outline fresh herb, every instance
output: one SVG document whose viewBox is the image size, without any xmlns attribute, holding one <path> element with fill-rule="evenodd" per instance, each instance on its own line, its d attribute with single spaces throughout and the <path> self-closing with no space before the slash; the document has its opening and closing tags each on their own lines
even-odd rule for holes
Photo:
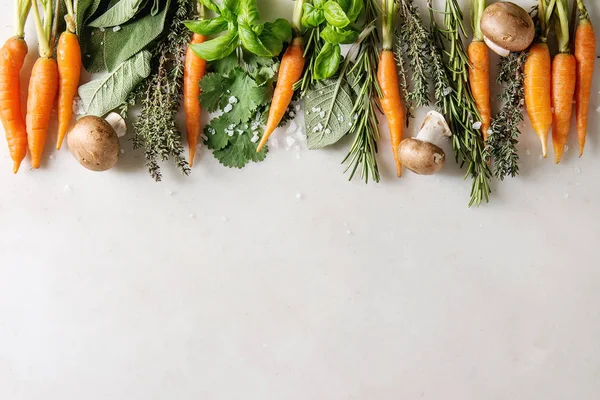
<svg viewBox="0 0 600 400">
<path fill-rule="evenodd" d="M 273 89 L 273 80 L 279 64 L 273 59 L 266 59 L 246 54 L 239 57 L 233 55 L 213 63 L 214 72 L 207 74 L 201 81 L 202 94 L 200 98 L 204 108 L 209 112 L 219 112 L 220 116 L 211 120 L 204 129 L 205 143 L 213 152 L 214 157 L 224 166 L 235 168 L 242 168 L 249 162 L 259 162 L 265 159 L 267 151 L 266 146 L 257 153 L 256 144 L 260 138 L 261 127 L 266 121 L 266 112 L 270 103 Z"/>
<path fill-rule="evenodd" d="M 283 48 L 283 43 L 291 41 L 292 31 L 289 22 L 284 19 L 278 19 L 273 22 L 259 23 L 259 15 L 256 0 L 224 0 L 221 5 L 211 0 L 201 0 L 202 4 L 219 15 L 215 18 L 202 21 L 187 22 L 187 27 L 195 33 L 205 35 L 212 35 L 227 30 L 225 34 L 200 44 L 193 45 L 192 48 L 196 54 L 208 62 L 222 59 L 233 53 L 236 49 L 241 47 L 258 56 L 267 58 L 278 56 Z"/>
<path fill-rule="evenodd" d="M 380 175 L 376 155 L 378 149 L 377 145 L 380 135 L 376 99 L 380 97 L 380 90 L 376 75 L 378 58 L 379 40 L 377 30 L 373 29 L 377 16 L 375 0 L 366 0 L 365 9 L 365 25 L 363 29 L 367 34 L 360 46 L 353 66 L 348 75 L 352 78 L 351 85 L 355 92 L 355 99 L 353 109 L 349 115 L 357 115 L 353 119 L 349 134 L 355 137 L 349 152 L 342 163 L 347 163 L 346 172 L 350 171 L 350 181 L 359 169 L 361 178 L 367 183 L 371 180 L 379 183 Z"/>
<path fill-rule="evenodd" d="M 496 178 L 502 180 L 508 175 L 513 177 L 519 174 L 519 159 L 516 146 L 520 135 L 520 125 L 524 119 L 522 111 L 525 99 L 524 86 L 524 74 L 523 70 L 527 55 L 525 52 L 513 53 L 501 59 L 497 83 L 506 86 L 498 98 L 504 103 L 497 117 L 492 121 L 491 130 L 487 143 L 486 151 L 493 160 L 493 171 Z"/>
<path fill-rule="evenodd" d="M 398 63 L 401 84 L 405 101 L 410 115 L 410 110 L 414 107 L 424 107 L 430 104 L 429 92 L 429 85 L 432 80 L 431 53 L 426 50 L 432 47 L 432 38 L 431 33 L 426 27 L 413 0 L 400 0 L 400 15 L 401 19 L 400 26 L 396 36 L 396 56 Z M 408 81 L 412 81 L 412 88 L 409 87 Z"/>
<path fill-rule="evenodd" d="M 467 165 L 466 177 L 471 177 L 473 181 L 470 196 L 469 206 L 480 205 L 482 201 L 489 201 L 491 172 L 485 155 L 483 138 L 479 131 L 474 126 L 475 122 L 480 120 L 478 112 L 468 84 L 468 58 L 463 43 L 465 32 L 463 21 L 463 15 L 457 0 L 447 0 L 444 12 L 444 26 L 438 24 L 431 0 L 427 0 L 430 13 L 430 21 L 434 46 L 430 46 L 429 50 L 431 54 L 433 76 L 435 84 L 436 106 L 444 115 L 453 133 L 452 141 L 456 159 L 461 166 Z"/>
<path fill-rule="evenodd" d="M 83 103 L 83 109 L 87 115 L 103 116 L 124 103 L 133 89 L 143 80 L 149 76 L 151 71 L 150 66 L 151 54 L 147 51 L 142 51 L 123 63 L 112 72 L 79 87 L 79 95 Z"/>
<path fill-rule="evenodd" d="M 185 53 L 189 42 L 190 33 L 185 26 L 184 21 L 192 18 L 195 12 L 196 0 L 174 0 L 176 7 L 167 29 L 168 33 L 159 41 L 152 57 L 152 74 L 136 88 L 141 104 L 141 112 L 134 123 L 134 148 L 144 148 L 147 168 L 154 179 L 160 181 L 162 177 L 158 161 L 165 161 L 172 157 L 183 174 L 189 174 L 190 168 L 184 157 L 181 136 L 176 124 L 175 119 L 180 107 Z"/>
</svg>

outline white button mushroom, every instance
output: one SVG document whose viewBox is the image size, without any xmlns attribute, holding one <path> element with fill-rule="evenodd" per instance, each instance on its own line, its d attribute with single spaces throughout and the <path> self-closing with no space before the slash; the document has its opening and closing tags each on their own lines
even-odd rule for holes
<svg viewBox="0 0 600 400">
<path fill-rule="evenodd" d="M 481 30 L 484 35 L 484 40 L 488 47 L 501 56 L 506 57 L 512 52 L 519 52 L 528 48 L 534 39 L 535 35 L 535 30 L 534 23 L 530 15 L 522 7 L 510 2 L 498 2 L 487 7 L 482 14 L 480 26 Z"/>
<path fill-rule="evenodd" d="M 452 133 L 443 116 L 439 113 L 435 111 L 430 111 L 427 115 L 419 133 L 415 138 L 407 138 L 402 141 L 399 147 L 399 157 L 400 161 L 405 167 L 414 172 L 421 175 L 431 175 L 441 170 L 445 162 L 445 153 L 439 146 L 444 138 L 450 137 Z"/>
<path fill-rule="evenodd" d="M 78 162 L 86 168 L 93 171 L 105 171 L 111 168 L 117 163 L 120 153 L 120 148 L 119 139 L 113 127 L 104 119 L 94 116 L 87 116 L 79 119 L 67 137 L 67 141 L 70 151 Z"/>
</svg>

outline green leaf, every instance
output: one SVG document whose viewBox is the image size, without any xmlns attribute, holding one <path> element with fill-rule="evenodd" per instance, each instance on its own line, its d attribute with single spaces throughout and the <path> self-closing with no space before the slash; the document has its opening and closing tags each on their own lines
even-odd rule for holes
<svg viewBox="0 0 600 400">
<path fill-rule="evenodd" d="M 310 28 L 316 27 L 322 24 L 325 20 L 324 13 L 322 9 L 316 7 L 309 3 L 304 3 L 303 8 L 302 22 L 303 26 Z"/>
<path fill-rule="evenodd" d="M 274 62 L 272 58 L 266 58 L 257 56 L 253 54 L 246 55 L 246 69 L 251 77 L 256 81 L 257 85 L 261 86 L 268 81 L 273 79 L 277 73 L 279 68 L 279 62 Z"/>
<path fill-rule="evenodd" d="M 236 130 L 233 136 L 229 139 L 229 144 L 226 148 L 219 150 L 213 152 L 214 157 L 223 165 L 227 167 L 242 169 L 249 161 L 258 162 L 262 161 L 265 159 L 267 151 L 267 145 L 260 152 L 256 153 L 257 144 L 252 142 L 252 135 L 246 132 L 239 134 Z"/>
<path fill-rule="evenodd" d="M 78 92 L 84 104 L 85 113 L 89 115 L 103 116 L 116 108 L 124 102 L 132 89 L 144 79 L 148 77 L 151 71 L 150 64 L 151 54 L 147 51 L 142 51 L 135 56 L 121 64 L 115 71 L 81 86 L 79 88 Z"/>
<path fill-rule="evenodd" d="M 344 79 L 340 78 L 318 81 L 310 87 L 305 98 L 305 120 L 307 132 L 308 149 L 319 149 L 335 143 L 341 139 L 350 129 L 352 124 L 352 115 L 353 105 L 352 90 Z"/>
<path fill-rule="evenodd" d="M 264 24 L 264 28 L 263 32 L 266 31 L 271 32 L 278 39 L 284 42 L 289 42 L 292 38 L 292 29 L 289 21 L 285 19 L 279 18 L 272 22 L 268 22 Z"/>
<path fill-rule="evenodd" d="M 101 0 L 78 0 L 76 4 L 76 24 L 77 34 L 80 35 L 83 30 L 84 25 L 85 21 L 95 13 L 100 5 Z"/>
<path fill-rule="evenodd" d="M 138 53 L 159 36 L 163 31 L 167 13 L 172 0 L 162 0 L 162 10 L 154 16 L 150 14 L 135 19 L 121 26 L 120 30 L 116 31 L 112 29 L 97 29 L 92 31 L 86 30 L 79 38 L 83 38 L 82 49 L 84 65 L 89 72 L 113 71 L 123 62 Z"/>
<path fill-rule="evenodd" d="M 244 22 L 240 22 L 238 26 L 239 37 L 243 46 L 249 51 L 261 57 L 275 57 L 283 50 L 283 41 L 270 31 L 265 28 L 259 36 L 252 30 L 251 26 Z"/>
<path fill-rule="evenodd" d="M 191 31 L 197 34 L 204 35 L 213 35 L 222 32 L 228 28 L 228 21 L 224 17 L 220 16 L 212 19 L 204 20 L 186 21 L 185 26 Z"/>
<path fill-rule="evenodd" d="M 341 50 L 340 45 L 336 44 L 326 43 L 325 44 L 318 55 L 315 61 L 314 73 L 314 79 L 319 80 L 326 79 L 331 77 L 338 71 L 341 61 Z"/>
<path fill-rule="evenodd" d="M 212 0 L 199 0 L 200 3 L 210 10 L 211 10 L 220 15 L 221 14 L 221 10 L 219 6 Z"/>
<path fill-rule="evenodd" d="M 328 0 L 314 0 L 313 3 L 316 8 L 318 8 L 322 9 L 327 1 Z"/>
<path fill-rule="evenodd" d="M 235 30 L 231 30 L 224 35 L 219 36 L 213 39 L 200 44 L 191 45 L 192 50 L 201 58 L 207 61 L 215 61 L 229 56 L 237 47 L 239 38 L 238 34 Z"/>
<path fill-rule="evenodd" d="M 329 24 L 341 28 L 343 28 L 350 24 L 350 20 L 342 8 L 338 3 L 333 0 L 330 0 L 323 6 L 325 18 Z"/>
<path fill-rule="evenodd" d="M 142 5 L 146 3 L 146 0 L 121 0 L 114 5 L 114 6 L 110 8 L 103 14 L 88 24 L 89 27 L 105 28 L 118 26 L 127 22 L 135 16 Z"/>
<path fill-rule="evenodd" d="M 218 117 L 211 120 L 209 125 L 208 123 L 204 129 L 204 134 L 206 137 L 205 144 L 207 144 L 208 148 L 212 150 L 220 150 L 225 148 L 229 143 L 229 137 L 226 131 L 230 127 L 231 123 L 224 114 Z"/>
<path fill-rule="evenodd" d="M 258 23 L 260 17 L 259 16 L 258 8 L 255 0 L 239 0 L 238 22 L 244 22 L 250 25 L 254 25 L 254 24 Z"/>
<path fill-rule="evenodd" d="M 212 64 L 216 73 L 228 76 L 235 68 L 239 67 L 239 62 L 236 54 L 233 53 L 228 56 Z"/>
<path fill-rule="evenodd" d="M 363 7 L 363 0 L 338 0 L 338 4 L 339 3 L 351 22 L 353 22 L 359 17 Z"/>
<path fill-rule="evenodd" d="M 328 25 L 321 31 L 320 35 L 322 39 L 328 43 L 335 44 L 351 44 L 358 38 L 359 32 L 355 30 L 351 29 L 342 29 L 338 28 Z"/>
<path fill-rule="evenodd" d="M 224 78 L 220 73 L 209 73 L 202 78 L 200 82 L 201 91 L 200 100 L 203 108 L 210 112 L 216 112 L 219 108 L 221 96 L 227 90 L 225 85 L 229 83 L 227 78 Z"/>
</svg>

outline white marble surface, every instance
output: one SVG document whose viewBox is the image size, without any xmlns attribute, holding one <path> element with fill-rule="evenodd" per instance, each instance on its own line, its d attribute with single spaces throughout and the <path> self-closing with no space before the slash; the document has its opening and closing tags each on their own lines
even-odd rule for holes
<svg viewBox="0 0 600 400">
<path fill-rule="evenodd" d="M 348 142 L 322 152 L 272 150 L 265 162 L 240 171 L 223 169 L 206 150 L 190 178 L 181 178 L 170 164 L 165 166 L 165 182 L 156 185 L 145 173 L 142 156 L 124 141 L 126 152 L 116 170 L 99 175 L 80 168 L 66 150 L 46 153 L 43 169 L 12 175 L 6 146 L 0 145 L 0 398 L 8 400 L 172 400 L 438 399 L 455 400 L 596 400 L 600 394 L 600 266 L 598 259 L 600 178 L 599 114 L 593 111 L 587 151 L 583 160 L 570 150 L 560 167 L 540 158 L 534 133 L 524 132 L 521 143 L 522 177 L 494 185 L 493 202 L 476 210 L 466 208 L 469 185 L 451 162 L 442 175 L 426 179 L 409 173 L 400 181 L 393 178 L 387 138 L 382 139 L 383 184 L 347 183 L 341 164 Z M 0 38 L 11 33 L 9 13 L 0 14 Z M 292 1 L 277 0 L 276 12 L 291 16 Z M 600 5 L 589 0 L 595 23 L 600 26 Z M 596 76 L 592 106 L 597 109 L 600 76 Z M 274 14 L 267 0 L 259 2 L 266 15 Z M 32 50 L 36 39 L 28 35 Z M 574 134 L 568 146 L 576 147 Z"/>
</svg>

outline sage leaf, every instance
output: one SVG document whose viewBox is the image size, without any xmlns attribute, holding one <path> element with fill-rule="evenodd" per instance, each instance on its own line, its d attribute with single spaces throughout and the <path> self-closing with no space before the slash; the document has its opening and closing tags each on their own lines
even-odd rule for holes
<svg viewBox="0 0 600 400">
<path fill-rule="evenodd" d="M 93 115 L 101 117 L 113 110 L 123 103 L 127 98 L 132 89 L 136 86 L 144 79 L 148 77 L 151 71 L 150 65 L 151 53 L 147 51 L 143 51 L 121 64 L 115 71 L 79 87 L 78 93 L 83 102 L 86 115 Z"/>
<path fill-rule="evenodd" d="M 350 24 L 350 20 L 342 8 L 335 0 L 330 0 L 323 6 L 325 18 L 328 23 L 339 28 L 343 28 Z"/>
<path fill-rule="evenodd" d="M 199 0 L 199 2 L 207 8 L 217 13 L 217 14 L 221 14 L 221 10 L 219 6 L 212 0 Z"/>
<path fill-rule="evenodd" d="M 142 6 L 146 4 L 147 0 L 121 0 L 103 14 L 88 24 L 89 27 L 106 28 L 118 26 L 127 22 L 134 17 Z"/>
<path fill-rule="evenodd" d="M 87 19 L 91 17 L 98 9 L 102 0 L 78 0 L 76 3 L 77 8 L 76 13 L 76 26 L 77 36 L 81 35 L 84 25 Z"/>
<path fill-rule="evenodd" d="M 338 71 L 341 61 L 341 48 L 339 44 L 332 44 L 326 42 L 317 56 L 315 60 L 315 65 L 313 74 L 315 79 L 318 80 L 326 79 L 331 77 Z"/>
<path fill-rule="evenodd" d="M 319 149 L 333 144 L 337 142 L 345 135 L 349 132 L 353 121 L 351 116 L 353 109 L 353 103 L 352 90 L 347 81 L 340 77 L 319 81 L 311 85 L 305 98 L 305 105 L 304 109 L 307 132 L 307 143 L 309 149 Z"/>
<path fill-rule="evenodd" d="M 154 15 L 148 13 L 139 18 L 134 19 L 121 26 L 121 30 L 105 29 L 96 29 L 92 31 L 87 30 L 80 37 L 82 41 L 82 49 L 84 65 L 89 72 L 113 71 L 122 63 L 138 53 L 159 36 L 163 31 L 171 0 L 161 0 L 162 8 L 158 14 Z"/>
<path fill-rule="evenodd" d="M 228 28 L 228 21 L 223 17 L 217 17 L 212 19 L 206 20 L 202 20 L 186 21 L 185 26 L 191 31 L 197 34 L 204 35 L 211 35 L 216 34 L 222 32 Z"/>
</svg>

